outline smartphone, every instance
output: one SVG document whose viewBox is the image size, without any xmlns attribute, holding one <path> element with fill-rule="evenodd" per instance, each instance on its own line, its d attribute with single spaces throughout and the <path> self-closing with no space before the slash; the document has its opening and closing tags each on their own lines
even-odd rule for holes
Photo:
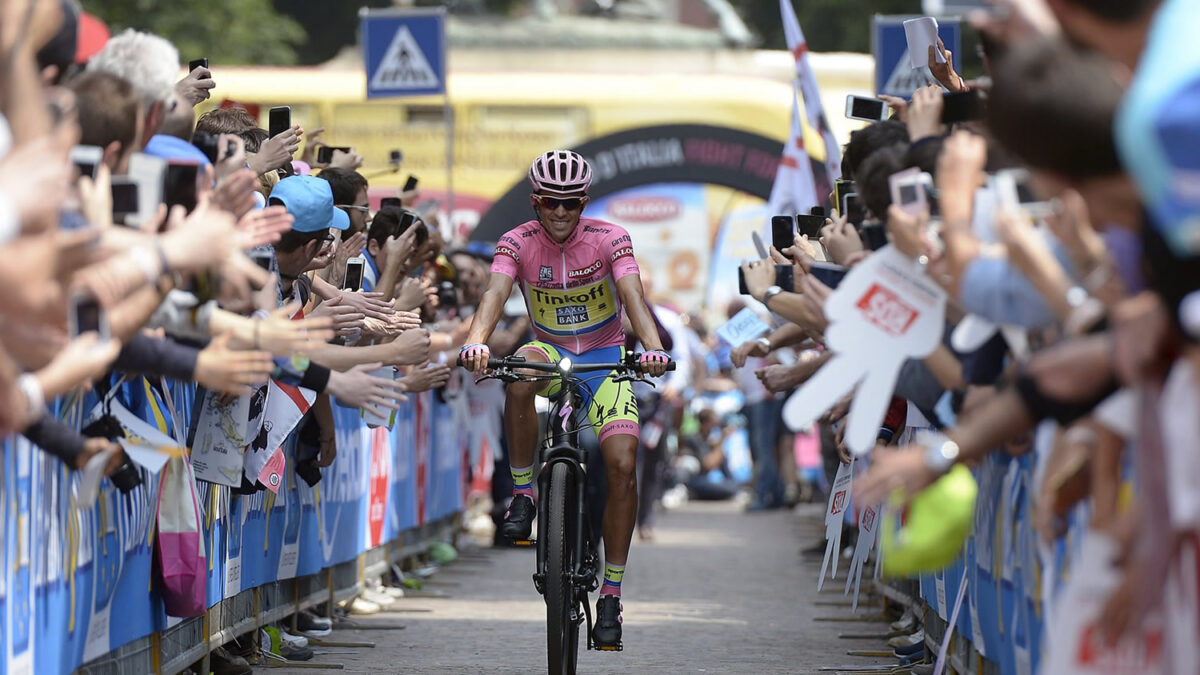
<svg viewBox="0 0 1200 675">
<path fill-rule="evenodd" d="M 98 300 L 93 296 L 84 292 L 78 292 L 69 297 L 68 322 L 69 335 L 73 339 L 84 333 L 91 332 L 98 332 L 102 340 L 109 340 L 110 334 L 107 318 L 103 309 Z"/>
<path fill-rule="evenodd" d="M 280 106 L 276 107 L 272 107 L 269 112 L 269 138 L 272 138 L 290 129 L 292 125 L 291 118 L 291 110 L 290 106 Z"/>
<path fill-rule="evenodd" d="M 848 95 L 846 99 L 846 109 L 845 114 L 846 118 L 875 122 L 888 119 L 888 107 L 885 101 L 876 98 Z"/>
<path fill-rule="evenodd" d="M 196 131 L 193 136 L 192 140 L 192 144 L 203 152 L 210 162 L 214 165 L 218 163 L 218 136 L 202 131 Z"/>
<path fill-rule="evenodd" d="M 266 251 L 259 251 L 251 254 L 252 261 L 266 271 L 270 271 L 272 257 L 270 253 Z"/>
<path fill-rule="evenodd" d="M 127 175 L 138 183 L 138 198 L 139 208 L 137 214 L 128 216 L 124 221 L 127 226 L 141 228 L 155 217 L 159 206 L 163 203 L 163 194 L 167 164 L 166 160 L 141 153 L 133 153 L 130 158 Z"/>
<path fill-rule="evenodd" d="M 410 174 L 407 178 L 403 187 L 402 192 L 408 193 L 413 191 L 417 188 L 418 184 L 418 178 Z"/>
<path fill-rule="evenodd" d="M 88 146 L 80 145 L 72 148 L 69 154 L 71 160 L 78 170 L 80 176 L 88 176 L 94 179 L 98 168 L 103 160 L 103 149 L 97 146 Z"/>
<path fill-rule="evenodd" d="M 795 223 L 793 217 L 788 215 L 776 215 L 771 218 L 771 245 L 777 250 L 781 251 L 785 248 L 793 246 L 794 242 Z"/>
<path fill-rule="evenodd" d="M 858 227 L 860 237 L 866 247 L 873 251 L 881 249 L 889 243 L 886 230 L 886 226 L 882 223 L 867 223 Z"/>
<path fill-rule="evenodd" d="M 387 208 L 385 207 L 393 206 L 397 208 L 403 208 L 402 200 L 397 197 L 386 197 L 381 199 L 380 204 L 380 209 Z"/>
<path fill-rule="evenodd" d="M 398 165 L 402 163 L 403 159 L 403 153 L 400 149 L 395 149 L 390 151 L 389 156 L 389 163 L 393 165 Z"/>
<path fill-rule="evenodd" d="M 209 65 L 207 57 L 203 57 L 201 58 L 192 60 L 189 62 L 188 71 L 190 72 L 202 67 L 207 69 Z"/>
<path fill-rule="evenodd" d="M 139 193 L 137 181 L 127 176 L 114 176 L 111 182 L 111 190 L 113 223 L 125 225 L 128 217 L 139 213 Z"/>
<path fill-rule="evenodd" d="M 834 202 L 833 206 L 835 210 L 840 215 L 844 213 L 842 210 L 844 202 L 844 198 L 846 194 L 855 192 L 854 181 L 840 178 L 835 181 L 834 190 Z"/>
<path fill-rule="evenodd" d="M 843 199 L 842 212 L 849 222 L 857 227 L 863 223 L 866 217 L 866 210 L 865 206 L 859 198 L 857 193 L 852 192 L 846 194 Z"/>
<path fill-rule="evenodd" d="M 196 207 L 197 199 L 197 184 L 200 166 L 196 163 L 169 162 L 167 166 L 164 188 L 164 202 L 169 209 L 176 205 L 182 205 L 189 214 Z"/>
<path fill-rule="evenodd" d="M 929 206 L 928 195 L 932 188 L 932 177 L 927 173 L 921 171 L 916 167 L 890 175 L 889 180 L 889 186 L 892 204 L 897 206 L 904 212 L 914 216 L 920 216 Z"/>
<path fill-rule="evenodd" d="M 361 290 L 364 272 L 365 258 L 361 256 L 359 256 L 348 259 L 344 279 L 342 286 L 343 290 L 357 291 Z"/>
<path fill-rule="evenodd" d="M 1021 169 L 1010 169 L 998 172 L 992 180 L 993 185 L 999 204 L 1013 210 L 1020 210 L 1028 213 L 1035 218 L 1041 218 L 1054 213 L 1049 202 L 1041 200 L 1033 188 L 1028 171 Z"/>
<path fill-rule="evenodd" d="M 791 292 L 795 292 L 794 275 L 794 269 L 792 265 L 788 264 L 778 264 L 774 266 L 776 271 L 775 285 L 779 286 L 783 291 Z"/>
<path fill-rule="evenodd" d="M 983 106 L 977 90 L 970 90 L 965 92 L 951 93 L 944 94 L 941 121 L 944 125 L 982 119 L 983 115 Z"/>
<path fill-rule="evenodd" d="M 318 163 L 327 164 L 332 161 L 334 151 L 337 150 L 347 153 L 351 153 L 351 148 L 347 146 L 322 146 L 318 148 L 317 159 Z"/>
<path fill-rule="evenodd" d="M 832 289 L 836 289 L 848 271 L 846 267 L 826 262 L 814 262 L 809 271 L 816 279 L 826 286 Z"/>
<path fill-rule="evenodd" d="M 398 231 L 402 233 L 406 232 L 415 222 L 416 218 L 415 214 L 409 211 L 406 211 L 401 214 L 398 225 Z"/>
<path fill-rule="evenodd" d="M 744 295 L 749 295 L 748 289 L 746 285 L 743 268 L 739 266 L 738 269 L 738 290 L 739 294 Z"/>
<path fill-rule="evenodd" d="M 797 214 L 796 219 L 798 232 L 803 235 L 807 236 L 809 240 L 814 241 L 820 238 L 820 231 L 825 225 L 826 219 L 824 215 L 813 215 Z"/>
</svg>

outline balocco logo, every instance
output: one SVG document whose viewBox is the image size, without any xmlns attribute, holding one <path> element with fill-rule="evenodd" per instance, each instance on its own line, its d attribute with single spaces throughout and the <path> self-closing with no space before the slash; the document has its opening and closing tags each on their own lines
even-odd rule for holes
<svg viewBox="0 0 1200 675">
<path fill-rule="evenodd" d="M 667 220 L 678 216 L 683 207 L 677 200 L 667 197 L 636 197 L 611 202 L 607 209 L 610 216 L 616 219 L 627 222 L 653 222 Z"/>
</svg>

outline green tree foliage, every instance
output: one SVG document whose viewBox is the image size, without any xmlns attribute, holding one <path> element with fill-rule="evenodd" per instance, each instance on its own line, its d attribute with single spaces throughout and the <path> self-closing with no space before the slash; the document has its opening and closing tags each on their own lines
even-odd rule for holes
<svg viewBox="0 0 1200 675">
<path fill-rule="evenodd" d="M 869 53 L 871 48 L 871 15 L 876 14 L 921 14 L 921 0 L 792 0 L 810 48 L 815 51 L 845 51 Z M 780 19 L 778 3 L 773 0 L 731 0 L 749 27 L 763 38 L 762 48 L 785 49 L 786 45 Z"/>
<path fill-rule="evenodd" d="M 307 34 L 297 21 L 276 11 L 269 0 L 205 0 L 201 2 L 160 2 L 156 0 L 84 0 L 85 9 L 106 22 L 114 34 L 125 28 L 133 28 L 153 33 L 168 39 L 177 47 L 184 63 L 193 58 L 206 56 L 215 64 L 244 64 L 289 65 L 298 61 L 297 47 L 305 45 Z"/>
</svg>

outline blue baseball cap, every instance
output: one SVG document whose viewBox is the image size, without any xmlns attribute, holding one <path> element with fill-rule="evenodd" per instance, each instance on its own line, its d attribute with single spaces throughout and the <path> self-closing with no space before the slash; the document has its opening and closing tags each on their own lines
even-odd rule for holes
<svg viewBox="0 0 1200 675">
<path fill-rule="evenodd" d="M 280 200 L 294 218 L 292 229 L 299 232 L 314 232 L 334 228 L 340 230 L 347 230 L 350 224 L 348 215 L 341 209 L 335 208 L 333 195 L 328 181 L 312 176 L 290 176 L 279 181 L 270 194 L 270 198 Z"/>
</svg>

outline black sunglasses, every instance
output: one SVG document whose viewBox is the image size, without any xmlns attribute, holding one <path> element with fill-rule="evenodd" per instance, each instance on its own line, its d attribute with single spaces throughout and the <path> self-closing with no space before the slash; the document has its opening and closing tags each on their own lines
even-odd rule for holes
<svg viewBox="0 0 1200 675">
<path fill-rule="evenodd" d="M 576 197 L 563 199 L 539 195 L 535 195 L 535 199 L 540 206 L 549 210 L 555 210 L 561 205 L 566 211 L 572 211 L 580 208 L 583 202 L 582 198 Z"/>
</svg>

